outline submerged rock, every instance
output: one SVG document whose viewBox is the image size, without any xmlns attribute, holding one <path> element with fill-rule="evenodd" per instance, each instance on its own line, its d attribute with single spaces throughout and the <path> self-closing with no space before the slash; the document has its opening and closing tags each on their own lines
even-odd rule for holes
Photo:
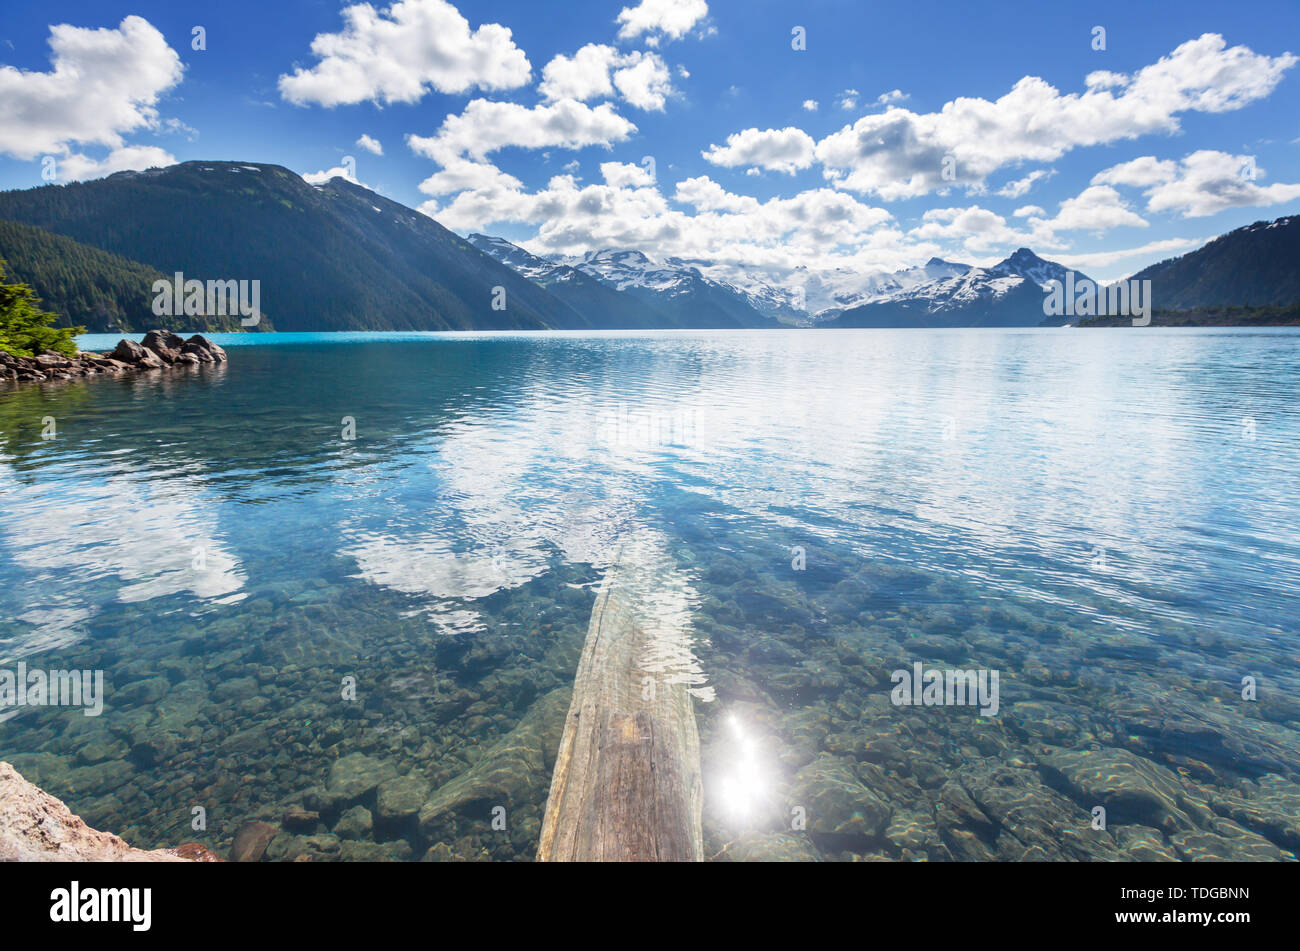
<svg viewBox="0 0 1300 951">
<path fill-rule="evenodd" d="M 413 774 L 385 781 L 378 788 L 376 803 L 376 818 L 382 822 L 391 823 L 399 823 L 417 814 L 428 796 L 429 784 L 421 777 Z"/>
<path fill-rule="evenodd" d="M 341 757 L 331 766 L 325 794 L 339 806 L 357 802 L 376 790 L 380 784 L 394 775 L 396 769 L 389 763 L 358 752 Z"/>
<path fill-rule="evenodd" d="M 808 831 L 816 834 L 875 838 L 883 831 L 891 817 L 891 808 L 874 793 L 861 783 L 847 763 L 832 757 L 823 756 L 802 769 L 794 778 L 789 793 L 791 807 L 806 809 Z"/>
<path fill-rule="evenodd" d="M 269 844 L 278 832 L 278 827 L 269 823 L 258 821 L 249 821 L 244 824 L 237 833 L 233 842 L 229 858 L 230 862 L 257 862 L 261 860 Z"/>
<path fill-rule="evenodd" d="M 460 810 L 472 803 L 482 803 L 484 825 L 490 820 L 489 810 L 495 806 L 510 807 L 521 802 L 544 798 L 550 781 L 546 763 L 554 757 L 573 690 L 567 687 L 554 690 L 533 704 L 518 725 L 490 748 L 470 770 L 439 788 L 420 809 L 418 816 L 420 832 L 427 838 L 435 838 L 439 818 L 449 812 Z"/>
<path fill-rule="evenodd" d="M 358 805 L 346 810 L 340 817 L 333 827 L 333 833 L 341 839 L 360 839 L 368 836 L 373 828 L 373 817 L 371 812 L 363 806 Z"/>
<path fill-rule="evenodd" d="M 1109 748 L 1099 750 L 1063 751 L 1044 757 L 1039 766 L 1049 783 L 1065 790 L 1084 808 L 1105 807 L 1108 821 L 1115 825 L 1133 823 L 1157 827 L 1169 833 L 1190 828 L 1193 824 L 1187 810 L 1206 811 L 1203 804 L 1197 805 L 1171 771 L 1125 750 Z"/>
</svg>

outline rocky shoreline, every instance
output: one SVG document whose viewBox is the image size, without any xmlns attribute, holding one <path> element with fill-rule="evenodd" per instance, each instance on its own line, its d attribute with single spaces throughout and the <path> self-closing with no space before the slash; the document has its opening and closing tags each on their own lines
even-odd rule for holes
<svg viewBox="0 0 1300 951">
<path fill-rule="evenodd" d="M 0 351 L 0 382 L 14 383 L 64 381 L 102 375 L 116 376 L 133 372 L 159 370 L 173 367 L 223 363 L 227 361 L 225 350 L 201 335 L 195 334 L 187 339 L 166 330 L 150 330 L 140 344 L 123 338 L 110 354 L 82 352 L 73 358 L 48 350 L 33 357 L 21 357 Z"/>
<path fill-rule="evenodd" d="M 144 850 L 132 847 L 116 835 L 91 828 L 61 801 L 25 779 L 8 763 L 0 761 L 0 862 L 41 861 L 217 862 L 222 860 L 204 845 L 189 842 L 174 849 Z"/>
</svg>

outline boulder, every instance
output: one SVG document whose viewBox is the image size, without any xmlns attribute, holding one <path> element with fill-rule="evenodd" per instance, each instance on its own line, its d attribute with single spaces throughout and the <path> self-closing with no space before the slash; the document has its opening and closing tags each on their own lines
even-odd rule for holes
<svg viewBox="0 0 1300 951">
<path fill-rule="evenodd" d="M 162 350 L 179 351 L 186 341 L 181 336 L 166 330 L 155 329 L 148 332 L 141 343 L 143 347 L 159 352 Z"/>
<path fill-rule="evenodd" d="M 204 337 L 196 334 L 187 339 L 181 349 L 185 353 L 195 354 L 202 363 L 218 363 L 225 362 L 227 358 L 224 350 Z"/>
<path fill-rule="evenodd" d="M 135 364 L 139 362 L 145 357 L 146 351 L 139 343 L 126 339 L 121 339 L 110 356 L 114 359 L 129 364 Z"/>
<path fill-rule="evenodd" d="M 258 821 L 248 821 L 237 832 L 231 848 L 229 860 L 233 862 L 257 862 L 261 860 L 269 844 L 278 832 L 278 827 L 269 823 Z"/>
<path fill-rule="evenodd" d="M 212 861 L 205 847 L 191 844 L 183 855 L 173 848 L 148 851 L 131 847 L 117 836 L 90 828 L 62 802 L 26 780 L 8 762 L 0 762 L 0 861 L 34 861 L 157 862 Z"/>
</svg>

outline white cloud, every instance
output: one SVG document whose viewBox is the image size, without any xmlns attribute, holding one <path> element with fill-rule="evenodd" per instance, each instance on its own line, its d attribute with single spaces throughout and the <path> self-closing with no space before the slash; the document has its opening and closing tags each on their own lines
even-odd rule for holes
<svg viewBox="0 0 1300 951">
<path fill-rule="evenodd" d="M 383 151 L 382 144 L 376 139 L 367 134 L 362 134 L 356 142 L 357 146 L 378 156 L 383 156 Z"/>
<path fill-rule="evenodd" d="M 690 208 L 693 213 L 674 207 L 640 166 L 609 161 L 601 166 L 604 184 L 581 186 L 569 175 L 557 175 L 542 189 L 533 193 L 507 185 L 464 192 L 443 207 L 429 203 L 422 209 L 456 231 L 484 230 L 497 223 L 538 224 L 537 236 L 526 245 L 537 254 L 570 254 L 600 247 L 643 248 L 658 256 L 677 256 L 766 266 L 787 272 L 801 264 L 806 267 L 821 266 L 833 250 L 846 262 L 861 263 L 857 255 L 882 255 L 892 262 L 899 256 L 897 231 L 886 228 L 890 214 L 834 189 L 820 188 L 762 202 L 752 197 L 729 192 L 705 176 L 679 182 L 671 201 Z"/>
<path fill-rule="evenodd" d="M 851 110 L 857 107 L 858 101 L 860 94 L 858 90 L 854 89 L 846 89 L 837 96 L 837 105 L 844 110 Z"/>
<path fill-rule="evenodd" d="M 1112 167 L 1099 173 L 1092 178 L 1092 184 L 1103 184 L 1145 187 L 1169 181 L 1177 175 L 1177 163 L 1171 160 L 1161 161 L 1152 156 L 1144 156 Z"/>
<path fill-rule="evenodd" d="M 803 100 L 802 107 L 805 111 L 813 112 L 817 111 L 819 104 L 817 100 L 811 99 Z"/>
<path fill-rule="evenodd" d="M 992 211 L 976 205 L 964 208 L 955 207 L 930 209 L 923 214 L 922 223 L 907 234 L 912 239 L 927 239 L 951 242 L 961 242 L 966 250 L 976 252 L 998 247 L 1025 243 L 1025 235 L 1008 226 L 1006 218 Z"/>
<path fill-rule="evenodd" d="M 502 148 L 514 146 L 536 149 L 554 147 L 574 149 L 595 145 L 606 146 L 627 139 L 636 129 L 635 125 L 616 113 L 612 105 L 605 103 L 593 108 L 573 99 L 528 107 L 514 103 L 477 99 L 470 102 L 461 114 L 446 116 L 436 136 L 429 137 L 409 135 L 406 141 L 413 150 L 434 160 L 445 166 L 463 156 L 479 160 Z"/>
<path fill-rule="evenodd" d="M 518 179 L 503 172 L 489 162 L 478 162 L 462 159 L 453 159 L 443 169 L 421 183 L 419 189 L 424 193 L 437 196 L 457 193 L 468 190 L 489 192 L 503 190 L 517 190 L 523 187 Z"/>
<path fill-rule="evenodd" d="M 1175 211 L 1186 217 L 1206 217 L 1232 207 L 1263 207 L 1300 198 L 1300 184 L 1277 183 L 1263 186 L 1258 180 L 1265 176 L 1265 170 L 1257 166 L 1253 156 L 1231 154 L 1213 150 L 1199 150 L 1178 161 L 1157 159 L 1153 156 L 1144 156 L 1109 168 L 1094 176 L 1093 183 L 1108 183 L 1145 189 L 1148 211 Z"/>
<path fill-rule="evenodd" d="M 600 165 L 601 174 L 607 184 L 616 188 L 633 187 L 631 188 L 654 186 L 654 178 L 647 169 L 641 166 L 627 163 L 607 162 Z"/>
<path fill-rule="evenodd" d="M 1053 171 L 1039 169 L 1033 171 L 1023 178 L 1011 181 L 995 193 L 1000 196 L 1013 199 L 1021 197 L 1029 192 L 1034 184 L 1051 176 Z"/>
<path fill-rule="evenodd" d="M 1044 223 L 1052 232 L 1068 230 L 1102 231 L 1121 226 L 1147 227 L 1148 223 L 1137 214 L 1128 208 L 1117 191 L 1112 186 L 1094 185 L 1085 189 L 1079 195 L 1061 202 L 1059 211 L 1055 218 Z"/>
<path fill-rule="evenodd" d="M 642 0 L 637 6 L 622 8 L 615 21 L 620 25 L 617 38 L 625 40 L 632 39 L 646 33 L 652 34 L 649 41 L 652 46 L 659 35 L 671 39 L 681 38 L 698 22 L 708 15 L 707 0 Z"/>
<path fill-rule="evenodd" d="M 374 189 L 357 179 L 352 168 L 345 165 L 302 175 L 303 180 L 313 185 L 322 185 L 337 177 L 352 183 L 369 189 L 373 191 Z"/>
<path fill-rule="evenodd" d="M 761 130 L 751 128 L 728 136 L 725 146 L 714 145 L 702 153 L 703 157 L 712 164 L 728 167 L 747 166 L 791 174 L 811 166 L 814 160 L 815 142 L 808 134 L 795 127 Z"/>
<path fill-rule="evenodd" d="M 636 108 L 658 111 L 663 109 L 667 98 L 673 92 L 670 69 L 657 54 L 640 51 L 624 53 L 609 45 L 589 44 L 580 49 L 572 56 L 558 55 L 544 68 L 539 90 L 546 99 L 552 101 L 567 99 L 582 101 L 601 98 L 612 98 L 616 93 Z"/>
<path fill-rule="evenodd" d="M 369 101 L 415 103 L 431 90 L 447 93 L 462 93 L 473 89 L 494 90 L 517 88 L 529 80 L 531 68 L 525 53 L 514 44 L 511 30 L 498 24 L 484 24 L 475 31 L 456 8 L 445 0 L 402 0 L 379 12 L 367 2 L 343 8 L 344 29 L 338 33 L 319 33 L 310 46 L 319 63 L 279 78 L 281 96 L 292 103 L 331 106 Z"/>
<path fill-rule="evenodd" d="M 50 26 L 51 72 L 27 72 L 8 66 L 0 67 L 0 152 L 25 161 L 43 154 L 66 155 L 72 144 L 105 146 L 125 156 L 123 135 L 142 129 L 160 128 L 156 105 L 161 95 L 181 80 L 183 68 L 179 57 L 156 28 L 139 16 L 127 16 L 116 29 L 94 29 L 63 25 Z M 79 155 L 74 162 L 94 162 Z"/>
<path fill-rule="evenodd" d="M 615 70 L 613 74 L 614 85 L 625 100 L 634 107 L 644 110 L 660 111 L 664 109 L 666 99 L 672 92 L 670 73 L 662 60 L 653 53 L 634 53 L 638 60 L 626 68 Z"/>
<path fill-rule="evenodd" d="M 561 54 L 552 59 L 543 69 L 543 78 L 537 89 L 548 100 L 570 99 L 585 101 L 595 98 L 609 98 L 615 94 L 610 74 L 614 65 L 621 60 L 622 55 L 615 47 L 599 44 L 587 44 L 571 56 Z"/>
<path fill-rule="evenodd" d="M 148 169 L 154 167 L 166 167 L 176 163 L 175 157 L 160 147 L 135 145 L 114 149 L 103 160 L 96 160 L 79 153 L 72 153 L 57 161 L 57 179 L 73 181 L 101 178 L 119 171 Z"/>
<path fill-rule="evenodd" d="M 1146 134 L 1178 132 L 1180 112 L 1220 112 L 1237 109 L 1269 94 L 1298 58 L 1288 53 L 1269 58 L 1241 46 L 1227 48 L 1221 35 L 1207 34 L 1179 46 L 1169 55 L 1131 75 L 1094 73 L 1085 79 L 1085 92 L 1063 94 L 1039 77 L 1024 77 L 1001 99 L 957 98 L 935 113 L 920 114 L 896 107 L 863 118 L 818 142 L 817 154 L 834 186 L 891 200 L 922 195 L 952 185 L 941 176 L 945 157 L 955 158 L 958 184 L 977 187 L 996 169 L 1019 162 L 1052 162 L 1074 148 L 1113 142 Z"/>
<path fill-rule="evenodd" d="M 1184 217 L 1206 217 L 1231 207 L 1262 207 L 1300 199 L 1300 183 L 1260 185 L 1257 180 L 1265 175 L 1265 170 L 1256 165 L 1252 156 L 1231 154 L 1212 150 L 1200 150 L 1185 157 L 1166 181 L 1154 182 L 1145 193 L 1148 211 L 1177 211 Z"/>
<path fill-rule="evenodd" d="M 877 104 L 889 105 L 903 101 L 911 97 L 899 90 L 900 89 L 895 89 L 877 96 Z"/>
<path fill-rule="evenodd" d="M 1115 227 L 1146 227 L 1148 223 L 1126 205 L 1117 191 L 1109 186 L 1091 186 L 1076 196 L 1061 202 L 1057 214 L 1050 218 L 1040 206 L 1030 205 L 1017 209 L 1012 216 L 1025 219 L 1022 227 L 1011 226 L 1005 217 L 980 206 L 937 208 L 926 211 L 922 216 L 922 223 L 908 232 L 909 239 L 959 243 L 966 252 L 979 253 L 1005 247 L 1028 246 L 1044 251 L 1068 247 L 1061 236 L 1061 232 L 1078 231 L 1102 232 Z"/>
<path fill-rule="evenodd" d="M 1053 256 L 1054 260 L 1068 267 L 1083 269 L 1108 267 L 1116 262 L 1136 258 L 1149 259 L 1157 254 L 1162 256 L 1202 246 L 1207 239 L 1203 238 L 1171 238 L 1150 242 L 1138 247 L 1108 251 L 1071 254 L 1058 254 Z"/>
</svg>

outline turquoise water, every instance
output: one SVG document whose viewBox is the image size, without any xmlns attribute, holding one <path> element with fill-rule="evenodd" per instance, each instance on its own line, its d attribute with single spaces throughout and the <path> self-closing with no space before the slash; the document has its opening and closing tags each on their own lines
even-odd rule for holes
<svg viewBox="0 0 1300 951">
<path fill-rule="evenodd" d="M 1294 331 L 811 331 L 567 334 L 215 335 L 231 356 L 224 366 L 0 391 L 0 664 L 103 670 L 107 687 L 102 716 L 52 706 L 0 713 L 0 754 L 92 822 L 147 848 L 198 840 L 224 852 L 247 820 L 284 821 L 267 858 L 526 859 L 533 854 L 572 677 L 603 568 L 627 539 L 654 553 L 681 613 L 674 670 L 693 687 L 703 746 L 707 849 L 714 857 L 929 860 L 1291 858 L 1300 846 L 1300 407 L 1300 336 Z M 914 666 L 998 672 L 998 710 L 892 703 L 893 673 Z M 85 338 L 82 347 L 107 350 L 117 338 Z"/>
</svg>

